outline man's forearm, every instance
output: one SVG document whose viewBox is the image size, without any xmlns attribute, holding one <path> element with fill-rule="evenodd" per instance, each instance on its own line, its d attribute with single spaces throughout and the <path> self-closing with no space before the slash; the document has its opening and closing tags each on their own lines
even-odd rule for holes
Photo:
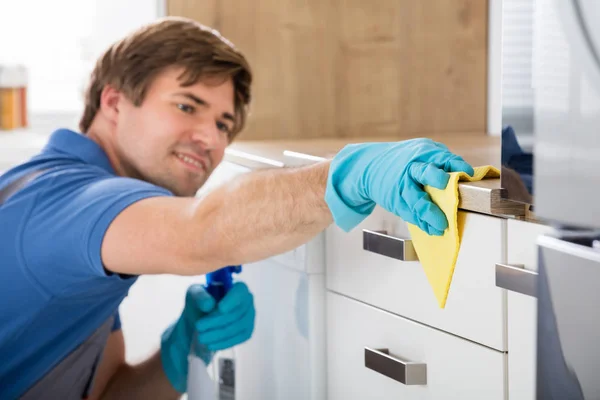
<svg viewBox="0 0 600 400">
<path fill-rule="evenodd" d="M 242 177 L 230 184 L 218 188 L 199 203 L 194 215 L 200 228 L 198 240 L 200 244 L 198 258 L 212 265 L 222 265 L 241 264 L 260 260 L 292 249 L 304 243 L 326 228 L 333 220 L 325 199 L 325 192 L 330 162 L 326 161 L 304 168 L 259 171 Z"/>
<path fill-rule="evenodd" d="M 180 398 L 181 394 L 176 391 L 169 382 L 163 370 L 159 351 L 150 358 L 144 362 L 138 365 L 132 366 L 126 364 L 119 368 L 112 377 L 100 398 L 102 400 L 114 400 L 121 399 L 134 400 L 138 399 L 175 400 Z"/>
</svg>

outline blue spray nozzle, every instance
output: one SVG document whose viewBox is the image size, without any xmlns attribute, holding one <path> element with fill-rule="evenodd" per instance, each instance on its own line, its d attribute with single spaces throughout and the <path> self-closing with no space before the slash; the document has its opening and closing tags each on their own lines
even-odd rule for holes
<svg viewBox="0 0 600 400">
<path fill-rule="evenodd" d="M 241 273 L 242 269 L 241 265 L 236 266 L 228 266 L 207 274 L 206 277 L 206 283 L 207 291 L 219 302 L 231 288 L 233 285 L 233 273 Z"/>
</svg>

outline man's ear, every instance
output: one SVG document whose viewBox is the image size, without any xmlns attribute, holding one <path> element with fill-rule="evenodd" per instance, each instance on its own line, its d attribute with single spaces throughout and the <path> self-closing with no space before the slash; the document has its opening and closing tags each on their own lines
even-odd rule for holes
<svg viewBox="0 0 600 400">
<path fill-rule="evenodd" d="M 120 101 L 122 97 L 122 93 L 118 91 L 109 85 L 105 85 L 102 91 L 100 101 L 100 111 L 111 123 L 116 123 L 118 116 L 119 111 Z"/>
</svg>

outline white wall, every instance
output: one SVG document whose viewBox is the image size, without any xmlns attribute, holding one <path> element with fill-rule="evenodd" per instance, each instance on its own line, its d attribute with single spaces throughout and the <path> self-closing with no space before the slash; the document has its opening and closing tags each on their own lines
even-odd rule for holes
<svg viewBox="0 0 600 400">
<path fill-rule="evenodd" d="M 488 11 L 488 86 L 487 97 L 487 132 L 491 135 L 500 135 L 502 126 L 502 26 L 502 0 L 489 0 Z"/>
<path fill-rule="evenodd" d="M 503 80 L 503 100 L 505 108 L 533 108 L 532 70 L 533 66 L 533 40 L 534 36 L 533 23 L 535 0 L 503 0 L 503 27 L 502 48 L 503 56 L 502 60 Z"/>
<path fill-rule="evenodd" d="M 21 63 L 28 67 L 30 76 L 30 89 L 29 106 L 32 111 L 42 110 L 46 111 L 69 110 L 75 109 L 79 100 L 75 89 L 82 78 L 82 70 L 83 64 L 79 56 L 81 37 L 88 34 L 90 29 L 89 21 L 94 0 L 23 0 L 19 1 L 7 0 L 0 0 L 0 63 L 16 64 Z"/>
<path fill-rule="evenodd" d="M 533 52 L 534 28 L 534 16 L 538 0 L 502 0 L 502 125 L 512 125 L 519 134 L 531 133 L 533 129 L 533 118 L 534 96 L 533 81 L 532 77 L 534 56 Z"/>
<path fill-rule="evenodd" d="M 97 56 L 111 43 L 135 28 L 158 17 L 165 0 L 0 0 L 0 64 L 23 64 L 29 68 L 29 110 L 33 113 L 79 113 L 82 108 L 82 93 L 87 83 L 87 78 Z"/>
<path fill-rule="evenodd" d="M 93 1 L 95 4 L 93 17 L 91 23 L 91 36 L 85 39 L 86 43 L 89 47 L 85 54 L 88 61 L 93 61 L 111 44 L 144 24 L 148 23 L 159 17 L 162 12 L 162 4 L 165 1 L 157 0 L 83 0 L 86 1 Z"/>
</svg>

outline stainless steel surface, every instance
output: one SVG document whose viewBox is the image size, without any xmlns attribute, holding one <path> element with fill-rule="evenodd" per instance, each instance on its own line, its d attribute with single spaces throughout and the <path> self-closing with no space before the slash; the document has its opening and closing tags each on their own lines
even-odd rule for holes
<svg viewBox="0 0 600 400">
<path fill-rule="evenodd" d="M 538 240 L 539 256 L 538 316 L 537 383 L 537 397 L 541 399 L 600 399 L 600 382 L 597 375 L 600 370 L 600 347 L 597 342 L 600 337 L 600 314 L 598 310 L 600 303 L 600 253 L 591 247 L 596 237 L 583 237 L 566 240 L 542 235 Z"/>
<path fill-rule="evenodd" d="M 412 362 L 399 359 L 390 355 L 388 348 L 378 349 L 373 349 L 366 346 L 364 350 L 365 367 L 377 372 L 406 385 L 425 385 L 427 382 L 427 368 L 425 363 Z"/>
<path fill-rule="evenodd" d="M 516 292 L 534 297 L 537 297 L 537 279 L 538 275 L 537 272 L 524 269 L 524 265 L 508 265 L 499 263 L 495 265 L 496 277 L 496 286 L 515 292 Z"/>
<path fill-rule="evenodd" d="M 535 109 L 535 161 L 534 165 L 535 211 L 538 217 L 561 226 L 575 226 L 585 228 L 600 228 L 600 131 L 600 27 L 600 3 L 596 0 L 538 0 L 539 17 L 535 50 L 536 57 L 534 65 Z"/>
<path fill-rule="evenodd" d="M 597 17 L 600 16 L 600 3 L 596 0 L 572 0 L 569 7 L 569 2 L 555 0 L 560 12 L 570 13 L 566 17 L 565 24 L 575 24 L 575 26 L 565 28 L 569 35 L 573 35 L 569 39 L 574 52 L 584 71 L 590 78 L 590 82 L 594 85 L 597 90 L 600 90 L 600 28 Z"/>
<path fill-rule="evenodd" d="M 502 196 L 508 199 L 533 205 L 533 210 L 537 219 L 560 227 L 600 228 L 600 203 L 596 200 L 600 193 L 600 92 L 600 0 L 524 0 L 515 12 L 516 0 L 506 1 L 503 8 L 503 33 L 509 40 L 503 42 L 503 65 L 513 66 L 506 69 L 506 93 L 513 89 L 515 80 L 522 80 L 524 97 L 519 107 L 510 109 L 503 103 L 502 168 L 501 184 L 504 189 Z M 523 39 L 516 40 L 510 29 L 521 25 Z M 530 64 L 531 75 L 522 70 L 515 76 L 515 67 Z M 509 106 L 518 100 L 503 98 Z M 507 13 L 506 8 L 511 4 L 512 8 Z"/>
<path fill-rule="evenodd" d="M 399 238 L 387 235 L 387 231 L 377 231 L 363 230 L 363 249 L 375 253 L 399 260 L 404 261 L 417 261 L 418 259 L 416 252 L 412 243 L 412 240 Z"/>
<path fill-rule="evenodd" d="M 534 119 L 533 104 L 534 98 L 532 77 L 535 9 L 537 0 L 502 0 L 501 43 L 501 69 L 502 73 L 501 86 L 502 137 L 501 174 L 502 197 L 520 203 L 533 204 L 533 187 L 532 154 L 534 127 Z"/>
</svg>

